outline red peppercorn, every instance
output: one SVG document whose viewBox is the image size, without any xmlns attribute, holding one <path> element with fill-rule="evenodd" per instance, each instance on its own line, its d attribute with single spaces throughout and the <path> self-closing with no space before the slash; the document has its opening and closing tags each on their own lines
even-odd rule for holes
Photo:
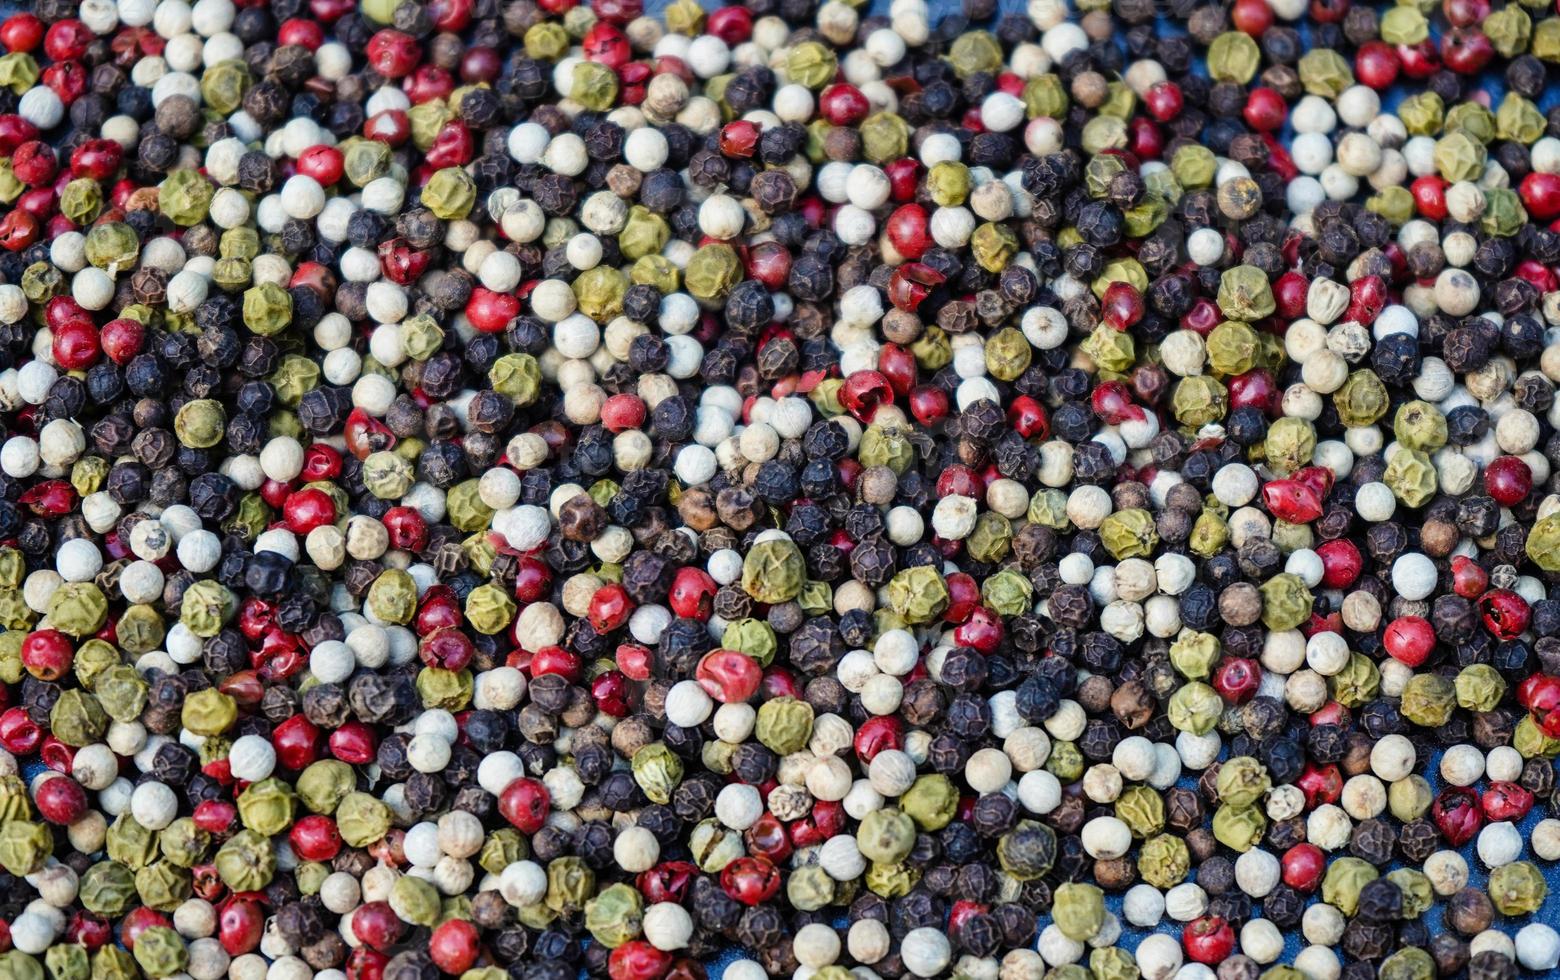
<svg viewBox="0 0 1560 980">
<path fill-rule="evenodd" d="M 792 841 L 796 847 L 802 848 L 820 845 L 826 840 L 843 832 L 846 820 L 846 815 L 842 803 L 831 801 L 816 801 L 809 815 L 792 823 L 789 828 Z"/>
<path fill-rule="evenodd" d="M 751 158 L 757 152 L 760 130 L 756 124 L 747 120 L 736 120 L 723 126 L 718 138 L 720 152 L 726 156 L 741 159 Z"/>
<path fill-rule="evenodd" d="M 738 651 L 716 650 L 705 655 L 700 660 L 695 671 L 695 679 L 703 690 L 713 699 L 721 703 L 739 703 L 747 701 L 756 695 L 763 681 L 763 670 L 754 659 Z"/>
<path fill-rule="evenodd" d="M 1510 781 L 1498 780 L 1490 783 L 1482 793 L 1480 801 L 1485 817 L 1492 822 L 1508 821 L 1519 822 L 1527 816 L 1535 802 L 1534 794 L 1523 786 Z"/>
<path fill-rule="evenodd" d="M 955 628 L 954 635 L 956 644 L 973 648 L 982 654 L 988 655 L 994 653 L 1005 635 L 1005 630 L 1001 618 L 995 613 L 983 606 L 977 606 L 971 613 L 967 620 Z"/>
<path fill-rule="evenodd" d="M 943 283 L 947 277 L 931 267 L 919 262 L 910 262 L 896 268 L 890 279 L 888 290 L 888 298 L 895 307 L 906 312 L 914 313 L 935 288 Z"/>
<path fill-rule="evenodd" d="M 1282 881 L 1291 887 L 1306 893 L 1314 891 L 1319 885 L 1326 867 L 1325 853 L 1314 844 L 1304 842 L 1291 847 L 1283 856 L 1281 860 Z"/>
<path fill-rule="evenodd" d="M 779 242 L 770 241 L 757 244 L 747 250 L 746 264 L 749 277 L 757 280 L 769 289 L 777 291 L 783 290 L 787 283 L 792 261 L 791 253 Z"/>
<path fill-rule="evenodd" d="M 332 757 L 352 765 L 366 765 L 377 757 L 378 739 L 371 727 L 359 721 L 353 720 L 347 722 L 332 732 L 327 740 L 328 748 Z"/>
<path fill-rule="evenodd" d="M 911 392 L 907 401 L 911 414 L 923 425 L 929 426 L 948 416 L 951 405 L 948 395 L 942 388 L 932 385 L 921 385 Z"/>
<path fill-rule="evenodd" d="M 396 943 L 402 933 L 402 922 L 387 901 L 375 901 L 361 905 L 351 913 L 351 930 L 358 941 L 372 948 L 383 952 Z"/>
<path fill-rule="evenodd" d="M 284 521 L 292 532 L 302 537 L 318 527 L 334 523 L 337 517 L 335 504 L 331 497 L 321 489 L 309 488 L 290 493 L 283 506 Z"/>
<path fill-rule="evenodd" d="M 1480 72 L 1494 57 L 1496 53 L 1493 42 L 1478 26 L 1456 27 L 1442 34 L 1440 45 L 1441 59 L 1447 68 L 1460 74 L 1474 75 Z"/>
<path fill-rule="evenodd" d="M 89 912 L 82 910 L 73 914 L 66 928 L 66 937 L 71 942 L 81 944 L 91 950 L 97 950 L 113 940 L 113 930 L 111 924 L 101 917 Z M 5 925 L 4 936 L 0 941 L 0 950 L 8 950 L 12 947 L 9 926 Z"/>
<path fill-rule="evenodd" d="M 1486 493 L 1503 507 L 1513 507 L 1525 500 L 1533 488 L 1532 471 L 1526 462 L 1516 456 L 1504 455 L 1493 460 L 1485 467 L 1484 482 Z"/>
<path fill-rule="evenodd" d="M 60 826 L 68 826 L 86 814 L 89 805 L 85 789 L 74 779 L 65 775 L 57 775 L 37 783 L 35 801 L 40 814 L 47 822 Z"/>
<path fill-rule="evenodd" d="M 1291 524 L 1306 524 L 1321 517 L 1324 511 L 1323 498 L 1313 487 L 1298 479 L 1289 478 L 1273 480 L 1265 484 L 1262 491 L 1264 505 L 1274 516 Z"/>
<path fill-rule="evenodd" d="M 535 653 L 531 660 L 530 668 L 533 678 L 550 674 L 558 674 L 573 682 L 578 680 L 581 672 L 580 658 L 572 652 L 557 646 L 548 646 Z"/>
<path fill-rule="evenodd" d="M 366 138 L 386 143 L 394 147 L 400 146 L 410 139 L 411 133 L 410 117 L 405 111 L 398 109 L 385 109 L 368 118 L 364 123 L 363 134 Z"/>
<path fill-rule="evenodd" d="M 858 729 L 853 739 L 853 749 L 863 765 L 869 764 L 878 753 L 886 749 L 900 749 L 903 744 L 903 724 L 896 716 L 884 715 L 870 717 Z"/>
<path fill-rule="evenodd" d="M 1475 599 L 1482 595 L 1489 585 L 1489 574 L 1484 568 L 1471 558 L 1459 555 L 1454 557 L 1451 563 L 1453 592 L 1466 599 Z"/>
<path fill-rule="evenodd" d="M 1141 320 L 1147 309 L 1142 295 L 1132 284 L 1122 281 L 1109 284 L 1102 298 L 1101 315 L 1104 322 L 1117 331 L 1125 331 Z"/>
<path fill-rule="evenodd" d="M 334 821 L 330 817 L 320 814 L 309 814 L 298 820 L 289 831 L 289 841 L 294 852 L 301 858 L 307 861 L 329 862 L 341 851 L 342 840 Z"/>
<path fill-rule="evenodd" d="M 1347 539 L 1336 539 L 1319 544 L 1315 550 L 1323 563 L 1323 575 L 1322 582 L 1328 589 L 1343 589 L 1354 583 L 1359 577 L 1363 568 L 1363 558 L 1357 546 Z"/>
<path fill-rule="evenodd" d="M 294 17 L 284 21 L 278 27 L 277 45 L 282 46 L 300 46 L 316 52 L 325 42 L 324 30 L 316 20 Z"/>
<path fill-rule="evenodd" d="M 368 43 L 365 51 L 370 67 L 388 79 L 400 79 L 410 74 L 422 59 L 422 50 L 415 38 L 403 32 L 386 27 L 375 33 Z"/>
<path fill-rule="evenodd" d="M 238 818 L 236 806 L 232 803 L 224 800 L 205 800 L 195 807 L 192 818 L 197 827 L 208 833 L 218 835 L 228 832 L 234 825 Z"/>
<path fill-rule="evenodd" d="M 1195 962 L 1207 965 L 1217 965 L 1233 954 L 1235 943 L 1234 930 L 1227 921 L 1220 917 L 1203 915 L 1184 926 L 1182 941 L 1188 957 Z"/>
<path fill-rule="evenodd" d="M 30 755 L 36 752 L 43 739 L 43 733 L 23 707 L 12 707 L 0 714 L 0 745 L 16 756 Z"/>
<path fill-rule="evenodd" d="M 29 140 L 16 148 L 12 156 L 12 166 L 14 177 L 30 187 L 38 187 L 49 184 L 55 177 L 58 171 L 58 160 L 54 149 L 44 142 L 37 140 Z"/>
<path fill-rule="evenodd" d="M 774 864 L 782 862 L 792 854 L 793 848 L 784 824 L 770 812 L 765 812 L 756 822 L 743 833 L 743 839 L 750 853 Z"/>
<path fill-rule="evenodd" d="M 51 350 L 55 360 L 61 367 L 71 371 L 85 370 L 95 364 L 101 354 L 97 328 L 89 321 L 73 321 L 53 331 Z"/>
<path fill-rule="evenodd" d="M 617 433 L 637 429 L 643 426 L 647 417 L 647 409 L 643 400 L 635 394 L 624 392 L 608 397 L 601 410 L 602 425 L 610 432 Z"/>
<path fill-rule="evenodd" d="M 427 547 L 428 539 L 427 523 L 420 512 L 412 507 L 399 506 L 388 509 L 381 521 L 385 526 L 391 547 L 409 551 L 422 551 Z"/>
<path fill-rule="evenodd" d="M 842 406 L 858 420 L 869 425 L 879 406 L 893 402 L 895 393 L 887 378 L 881 372 L 870 370 L 858 370 L 850 375 L 841 386 L 838 397 Z"/>
<path fill-rule="evenodd" d="M 321 443 L 314 443 L 305 449 L 303 468 L 298 479 L 309 482 L 335 479 L 341 473 L 342 459 L 340 453 L 332 447 Z"/>
<path fill-rule="evenodd" d="M 458 975 L 470 969 L 478 957 L 480 937 L 476 926 L 466 920 L 455 918 L 443 922 L 434 929 L 429 939 L 429 956 L 433 963 L 447 974 Z"/>
<path fill-rule="evenodd" d="M 457 33 L 466 29 L 471 24 L 474 4 L 472 0 L 429 0 L 425 8 L 435 29 L 441 31 Z M 463 971 L 455 970 L 450 972 L 458 973 Z"/>
<path fill-rule="evenodd" d="M 1282 95 L 1275 90 L 1267 87 L 1256 87 L 1249 92 L 1243 111 L 1243 119 L 1254 129 L 1260 132 L 1275 132 L 1282 128 L 1288 114 L 1288 105 Z"/>
<path fill-rule="evenodd" d="M 848 83 L 839 83 L 828 86 L 820 93 L 818 103 L 820 115 L 831 124 L 837 126 L 856 126 L 866 117 L 870 110 L 870 103 L 857 87 Z"/>
<path fill-rule="evenodd" d="M 482 333 L 499 333 L 505 330 L 511 321 L 521 314 L 521 301 L 514 296 L 506 293 L 498 293 L 477 285 L 473 288 L 471 297 L 465 306 L 465 312 L 473 327 Z"/>
<path fill-rule="evenodd" d="M 20 656 L 23 665 L 32 676 L 44 681 L 55 681 L 70 671 L 74 658 L 74 643 L 68 635 L 58 630 L 44 629 L 30 632 L 22 642 Z"/>
<path fill-rule="evenodd" d="M 1150 115 L 1161 123 L 1167 123 L 1178 117 L 1184 108 L 1184 96 L 1178 84 L 1168 80 L 1155 83 L 1144 96 L 1145 105 Z"/>
<path fill-rule="evenodd" d="M 1133 404 L 1131 387 L 1121 381 L 1103 381 L 1097 385 L 1091 394 L 1091 407 L 1096 416 L 1108 425 L 1118 425 L 1125 421 L 1142 417 L 1142 410 Z"/>
<path fill-rule="evenodd" d="M 1442 12 L 1453 27 L 1470 27 L 1480 23 L 1491 14 L 1491 5 L 1488 0 L 1442 0 Z"/>
<path fill-rule="evenodd" d="M 128 912 L 120 922 L 120 939 L 127 949 L 133 951 L 137 939 L 147 930 L 154 927 L 171 928 L 171 923 L 164 915 L 148 907 L 142 906 Z"/>
<path fill-rule="evenodd" d="M 81 20 L 74 18 L 67 18 L 57 21 L 49 26 L 43 40 L 44 52 L 49 59 L 56 62 L 82 58 L 86 53 L 89 45 L 94 39 L 94 34 Z"/>
<path fill-rule="evenodd" d="M 235 957 L 252 951 L 258 948 L 264 930 L 264 916 L 258 903 L 247 899 L 233 898 L 219 908 L 218 939 L 224 950 L 231 956 Z M 388 903 L 378 903 L 388 911 Z M 395 913 L 389 912 L 393 919 Z"/>
<path fill-rule="evenodd" d="M 517 777 L 506 786 L 499 796 L 499 811 L 504 818 L 524 834 L 533 835 L 540 830 L 550 811 L 550 794 L 541 781 L 528 777 Z"/>
<path fill-rule="evenodd" d="M 469 637 L 458 628 L 440 628 L 423 637 L 419 643 L 419 656 L 422 662 L 428 666 L 456 672 L 463 670 L 469 665 L 475 654 L 475 646 Z"/>
<path fill-rule="evenodd" d="M 1007 415 L 1009 425 L 1025 439 L 1046 439 L 1049 434 L 1049 420 L 1044 406 L 1037 400 L 1027 395 L 1018 395 L 1008 404 Z"/>
<path fill-rule="evenodd" d="M 1483 825 L 1483 812 L 1478 795 L 1471 788 L 1450 786 L 1444 788 L 1436 798 L 1431 807 L 1431 817 L 1444 838 L 1454 847 L 1460 847 L 1473 839 Z"/>
<path fill-rule="evenodd" d="M 1420 616 L 1401 616 L 1388 625 L 1383 635 L 1383 645 L 1393 658 L 1410 667 L 1418 667 L 1427 660 L 1435 645 L 1435 632 L 1429 621 Z"/>
<path fill-rule="evenodd" d="M 1447 217 L 1446 191 L 1449 186 L 1449 182 L 1435 174 L 1430 174 L 1419 177 L 1412 181 L 1409 188 L 1419 214 L 1432 221 L 1441 221 Z"/>
<path fill-rule="evenodd" d="M 474 45 L 465 51 L 461 58 L 459 72 L 462 81 L 471 84 L 486 82 L 491 83 L 500 77 L 503 65 L 501 57 L 495 48 L 485 45 Z"/>
<path fill-rule="evenodd" d="M 344 176 L 344 156 L 336 147 L 317 145 L 308 148 L 299 156 L 296 165 L 299 173 L 313 178 L 324 187 L 331 187 Z"/>
<path fill-rule="evenodd" d="M 640 681 L 648 680 L 652 673 L 654 657 L 649 648 L 636 644 L 619 644 L 615 654 L 615 661 L 618 671 L 631 680 Z"/>
<path fill-rule="evenodd" d="M 1336 765 L 1319 766 L 1308 762 L 1296 784 L 1305 796 L 1307 809 L 1312 809 L 1323 804 L 1336 803 L 1341 796 L 1343 781 L 1342 773 Z"/>
<path fill-rule="evenodd" d="M 738 857 L 722 869 L 720 879 L 722 888 L 729 897 L 747 906 L 756 906 L 771 898 L 778 892 L 781 882 L 781 876 L 773 863 L 765 857 Z"/>
<path fill-rule="evenodd" d="M 31 13 L 17 13 L 7 18 L 0 25 L 0 44 L 13 53 L 33 51 L 43 41 L 46 28 L 43 21 Z"/>
<path fill-rule="evenodd" d="M 608 958 L 608 970 L 609 980 L 660 980 L 670 971 L 673 961 L 672 953 L 657 949 L 646 941 L 635 938 L 613 949 Z"/>
<path fill-rule="evenodd" d="M 1356 54 L 1355 71 L 1359 82 L 1374 90 L 1383 91 L 1391 87 L 1396 81 L 1402 66 L 1402 60 L 1393 46 L 1383 41 L 1374 40 L 1361 45 Z"/>
<path fill-rule="evenodd" d="M 1527 628 L 1531 618 L 1531 610 L 1528 602 L 1515 592 L 1507 589 L 1495 589 L 1484 593 L 1480 600 L 1485 625 L 1496 638 L 1502 640 L 1517 639 Z"/>
<path fill-rule="evenodd" d="M 892 199 L 899 202 L 909 202 L 915 198 L 920 171 L 920 164 L 914 157 L 908 156 L 888 162 L 883 168 L 890 181 Z"/>
<path fill-rule="evenodd" d="M 969 620 L 980 604 L 981 600 L 979 585 L 971 575 L 961 572 L 946 575 L 945 581 L 949 594 L 949 604 L 943 615 L 944 622 L 962 624 Z"/>
<path fill-rule="evenodd" d="M 0 246 L 11 252 L 20 252 L 38 241 L 41 233 L 41 223 L 37 217 L 25 210 L 15 209 L 0 220 Z"/>
<path fill-rule="evenodd" d="M 316 747 L 320 730 L 301 714 L 297 714 L 283 721 L 272 730 L 271 740 L 277 754 L 277 762 L 285 769 L 300 771 L 318 759 Z"/>
<path fill-rule="evenodd" d="M 590 692 L 592 699 L 600 712 L 611 717 L 618 718 L 626 717 L 632 710 L 632 687 L 627 676 L 618 670 L 607 670 L 592 680 Z"/>
<path fill-rule="evenodd" d="M 1255 696 L 1260 686 L 1262 675 L 1260 665 L 1253 659 L 1227 657 L 1220 662 L 1213 676 L 1212 685 L 1224 700 L 1233 705 L 1245 704 Z"/>
<path fill-rule="evenodd" d="M 588 606 L 587 617 L 589 621 L 599 634 L 609 633 L 625 625 L 635 606 L 624 587 L 617 583 L 609 583 L 597 589 L 593 594 Z"/>
</svg>

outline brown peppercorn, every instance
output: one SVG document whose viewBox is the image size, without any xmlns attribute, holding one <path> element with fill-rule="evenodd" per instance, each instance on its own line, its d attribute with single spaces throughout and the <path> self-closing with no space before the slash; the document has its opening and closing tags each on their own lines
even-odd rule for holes
<svg viewBox="0 0 1560 980">
<path fill-rule="evenodd" d="M 1186 835 L 1186 842 L 1194 860 L 1200 863 L 1206 860 L 1217 852 L 1219 845 L 1211 830 L 1205 827 L 1201 827 Z"/>
<path fill-rule="evenodd" d="M 1104 76 L 1095 71 L 1085 71 L 1075 77 L 1071 87 L 1073 98 L 1082 106 L 1089 109 L 1098 108 L 1109 95 L 1108 83 Z"/>
<path fill-rule="evenodd" d="M 1218 608 L 1222 619 L 1227 623 L 1234 626 L 1243 626 L 1250 625 L 1258 621 L 1262 613 L 1262 597 L 1256 586 L 1248 582 L 1237 582 L 1224 589 L 1218 600 Z"/>
<path fill-rule="evenodd" d="M 703 531 L 713 526 L 719 521 L 714 495 L 707 487 L 694 487 L 684 492 L 677 502 L 677 510 L 684 524 L 696 531 Z"/>
<path fill-rule="evenodd" d="M 1347 776 L 1360 775 L 1370 771 L 1370 754 L 1375 742 L 1369 735 L 1362 732 L 1355 732 L 1350 735 L 1345 753 L 1339 764 Z"/>
<path fill-rule="evenodd" d="M 862 502 L 882 506 L 892 502 L 898 487 L 898 477 L 888 466 L 872 466 L 863 470 L 857 480 L 857 495 Z"/>
<path fill-rule="evenodd" d="M 1096 860 L 1093 868 L 1096 883 L 1105 891 L 1121 891 L 1131 886 L 1137 880 L 1135 860 L 1125 857 L 1120 858 Z"/>
<path fill-rule="evenodd" d="M 1135 730 L 1145 727 L 1152 718 L 1156 708 L 1154 700 L 1146 685 L 1140 681 L 1134 680 L 1121 685 L 1112 694 L 1110 700 L 1110 708 L 1120 722 L 1128 729 Z"/>
<path fill-rule="evenodd" d="M 611 746 L 622 758 L 631 758 L 637 751 L 655 740 L 655 734 L 648 718 L 642 715 L 632 715 L 618 722 L 613 728 L 611 734 Z"/>
<path fill-rule="evenodd" d="M 1444 558 L 1449 555 L 1460 539 L 1460 533 L 1454 522 L 1444 520 L 1427 520 L 1420 530 L 1420 546 L 1422 551 L 1431 558 Z"/>
<path fill-rule="evenodd" d="M 1079 685 L 1076 695 L 1076 701 L 1091 715 L 1102 714 L 1111 708 L 1114 687 L 1108 677 L 1096 674 L 1087 678 Z"/>
<path fill-rule="evenodd" d="M 1495 915 L 1493 904 L 1485 890 L 1470 886 L 1462 889 L 1452 896 L 1446 905 L 1444 919 L 1448 926 L 1465 936 L 1473 936 L 1489 928 Z"/>
</svg>

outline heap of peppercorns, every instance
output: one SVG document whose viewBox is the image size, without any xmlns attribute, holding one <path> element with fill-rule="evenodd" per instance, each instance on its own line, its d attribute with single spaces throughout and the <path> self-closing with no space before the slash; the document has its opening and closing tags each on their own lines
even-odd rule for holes
<svg viewBox="0 0 1560 980">
<path fill-rule="evenodd" d="M 981 0 L 934 19 L 925 0 L 894 0 L 883 17 L 841 0 L 751 0 L 714 10 L 678 0 L 652 18 L 633 0 L 38 0 L 0 28 L 0 824 L 0 977 L 22 980 L 436 980 L 706 980 L 706 963 L 736 947 L 723 980 L 1420 980 L 1554 974 L 1560 954 L 1543 863 L 1560 860 L 1560 405 L 1560 110 L 1541 111 L 1560 52 L 1560 20 L 1540 2 L 1288 0 L 1032 1 L 1018 14 Z M 1504 72 L 1498 105 L 1479 86 Z"/>
</svg>

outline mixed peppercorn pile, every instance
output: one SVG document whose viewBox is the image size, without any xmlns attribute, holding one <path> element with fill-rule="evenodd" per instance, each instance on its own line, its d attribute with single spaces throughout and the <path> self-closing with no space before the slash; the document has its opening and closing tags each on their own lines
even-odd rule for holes
<svg viewBox="0 0 1560 980">
<path fill-rule="evenodd" d="M 652 18 L 630 0 L 38 0 L 0 24 L 0 971 L 5 980 L 577 980 L 704 980 L 711 957 L 737 947 L 723 980 L 1497 980 L 1555 973 L 1560 944 L 1543 869 L 1560 857 L 1560 403 L 1560 112 L 1540 110 L 1560 61 L 1560 17 L 1546 1 L 1030 0 L 1022 11 L 892 0 L 884 16 L 843 0 L 755 0 L 711 10 L 679 0 Z"/>
</svg>

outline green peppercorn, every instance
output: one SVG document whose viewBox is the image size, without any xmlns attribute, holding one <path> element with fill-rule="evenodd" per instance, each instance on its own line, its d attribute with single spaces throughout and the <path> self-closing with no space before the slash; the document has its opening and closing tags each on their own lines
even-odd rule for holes
<svg viewBox="0 0 1560 980">
<path fill-rule="evenodd" d="M 130 869 L 114 860 L 94 862 L 81 877 L 78 896 L 84 908 L 88 911 L 101 916 L 116 917 L 124 913 L 137 898 L 133 874 Z"/>
<path fill-rule="evenodd" d="M 1190 852 L 1184 840 L 1167 834 L 1160 834 L 1145 841 L 1140 849 L 1138 861 L 1138 871 L 1145 882 L 1161 889 L 1171 888 L 1185 880 L 1190 870 Z"/>
<path fill-rule="evenodd" d="M 778 755 L 783 756 L 801 750 L 806 744 L 811 735 L 813 722 L 813 708 L 810 703 L 789 696 L 769 699 L 758 708 L 753 735 L 764 745 Z"/>
<path fill-rule="evenodd" d="M 1330 49 L 1315 48 L 1303 55 L 1298 63 L 1297 67 L 1303 89 L 1309 94 L 1335 100 L 1344 90 L 1355 84 L 1354 76 L 1348 62 L 1337 52 Z"/>
<path fill-rule="evenodd" d="M 1078 942 L 1085 942 L 1097 935 L 1104 926 L 1106 914 L 1103 891 L 1091 884 L 1078 882 L 1066 882 L 1057 886 L 1053 895 L 1052 920 L 1065 936 Z"/>
<path fill-rule="evenodd" d="M 1224 804 L 1215 812 L 1212 823 L 1212 831 L 1216 840 L 1235 851 L 1243 853 L 1256 846 L 1260 841 L 1267 826 L 1267 820 L 1262 810 L 1255 806 L 1236 806 Z"/>
<path fill-rule="evenodd" d="M 201 99 L 206 106 L 225 117 L 230 116 L 240 108 L 245 95 L 254 84 L 247 63 L 239 59 L 231 59 L 219 62 L 206 69 L 201 78 L 200 85 Z"/>
<path fill-rule="evenodd" d="M 1223 712 L 1223 702 L 1216 691 L 1208 685 L 1197 681 L 1190 681 L 1178 689 L 1171 697 L 1167 706 L 1167 717 L 1174 728 L 1195 735 L 1204 735 L 1213 729 Z"/>
<path fill-rule="evenodd" d="M 1129 508 L 1111 513 L 1099 527 L 1100 541 L 1117 561 L 1129 558 L 1147 558 L 1152 556 L 1159 542 L 1156 524 L 1152 515 L 1146 510 L 1139 508 Z"/>
<path fill-rule="evenodd" d="M 1360 893 L 1364 886 L 1380 877 L 1377 869 L 1367 862 L 1357 857 L 1347 856 L 1334 859 L 1328 866 L 1322 882 L 1322 900 L 1335 906 L 1349 916 L 1353 916 L 1357 910 Z"/>
<path fill-rule="evenodd" d="M 757 601 L 772 604 L 787 602 L 796 597 L 806 579 L 805 563 L 797 546 L 789 539 L 770 539 L 754 545 L 743 561 L 742 588 Z"/>
<path fill-rule="evenodd" d="M 1184 426 L 1194 429 L 1223 419 L 1227 411 L 1227 390 L 1221 382 L 1208 375 L 1198 375 L 1185 378 L 1177 384 L 1171 399 L 1172 409 L 1178 422 Z"/>
<path fill-rule="evenodd" d="M 1546 880 L 1540 870 L 1529 861 L 1517 861 L 1498 867 L 1491 872 L 1487 889 L 1497 912 L 1506 916 L 1519 916 L 1536 912 L 1542 907 L 1548 891 Z"/>
<path fill-rule="evenodd" d="M 741 652 L 752 658 L 764 668 L 770 665 L 779 649 L 778 639 L 772 626 L 764 621 L 749 617 L 728 623 L 721 635 L 721 648 Z"/>
<path fill-rule="evenodd" d="M 79 689 L 69 689 L 61 693 L 58 700 L 50 711 L 50 727 L 56 738 L 70 746 L 79 748 L 98 742 L 107 731 L 110 719 L 96 696 Z"/>
<path fill-rule="evenodd" d="M 1261 52 L 1255 40 L 1249 35 L 1240 31 L 1228 31 L 1215 38 L 1208 48 L 1206 55 L 1206 63 L 1209 76 L 1217 82 L 1230 82 L 1245 85 L 1255 76 L 1261 65 Z"/>
<path fill-rule="evenodd" d="M 988 272 L 1001 273 L 1020 251 L 1020 243 L 1016 234 L 1005 224 L 987 222 L 976 228 L 970 239 L 971 251 L 977 263 Z M 991 373 L 1001 380 L 1014 380 L 1029 364 L 1030 346 L 1014 328 L 1006 328 L 993 335 L 992 342 L 1005 335 L 1023 342 L 1020 347 L 1010 339 L 1006 342 L 1010 348 L 1008 356 L 998 361 L 1001 371 L 992 368 Z M 992 361 L 992 345 L 988 341 L 987 350 L 988 366 Z M 1021 359 L 1024 367 L 1014 369 L 1012 365 Z"/>
</svg>

